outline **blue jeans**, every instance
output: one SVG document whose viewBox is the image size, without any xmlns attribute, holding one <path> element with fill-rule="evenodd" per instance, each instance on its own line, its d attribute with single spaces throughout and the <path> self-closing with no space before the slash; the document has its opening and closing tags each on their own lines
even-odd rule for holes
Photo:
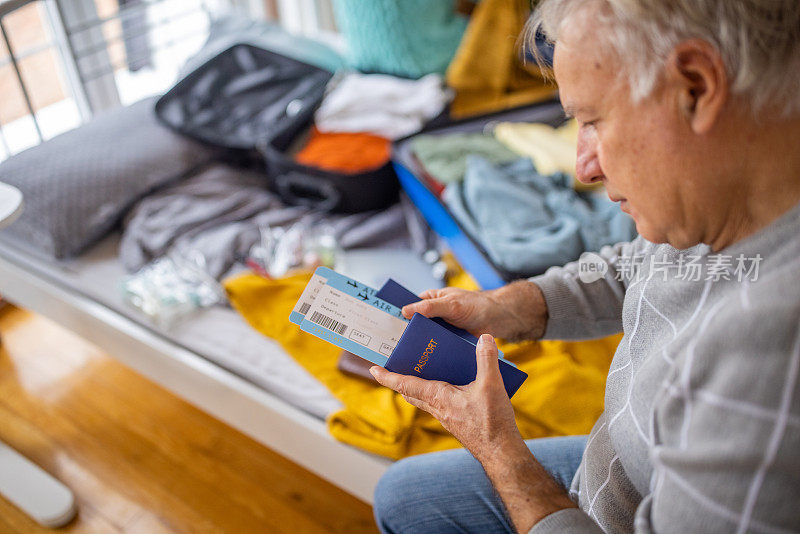
<svg viewBox="0 0 800 534">
<path fill-rule="evenodd" d="M 375 492 L 374 511 L 377 524 L 384 534 L 471 532 L 488 533 L 514 533 L 501 501 L 479 463 L 464 448 L 406 458 L 393 464 L 379 481 Z M 530 440 L 526 442 L 533 455 L 555 480 L 568 489 L 577 470 L 586 444 L 587 436 L 571 436 Z"/>
</svg>

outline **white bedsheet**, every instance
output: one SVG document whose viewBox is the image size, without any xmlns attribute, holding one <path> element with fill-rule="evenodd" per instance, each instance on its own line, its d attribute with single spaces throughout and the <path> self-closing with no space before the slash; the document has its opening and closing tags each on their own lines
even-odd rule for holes
<svg viewBox="0 0 800 534">
<path fill-rule="evenodd" d="M 143 314 L 123 301 L 118 285 L 125 272 L 117 256 L 119 234 L 114 234 L 77 259 L 63 262 L 36 256 L 5 241 L 0 244 L 0 255 L 26 268 L 31 274 L 63 287 L 80 293 L 94 300 L 161 335 L 165 338 L 244 378 L 271 393 L 319 418 L 323 418 L 342 406 L 325 387 L 294 361 L 277 343 L 255 331 L 232 309 L 220 306 L 199 311 L 180 321 L 167 330 L 154 324 Z"/>
</svg>

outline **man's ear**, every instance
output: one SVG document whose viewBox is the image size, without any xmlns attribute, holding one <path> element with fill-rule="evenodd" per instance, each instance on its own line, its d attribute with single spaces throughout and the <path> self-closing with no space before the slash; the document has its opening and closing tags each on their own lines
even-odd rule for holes
<svg viewBox="0 0 800 534">
<path fill-rule="evenodd" d="M 718 51 L 708 42 L 698 39 L 692 39 L 681 42 L 674 48 L 667 61 L 666 68 L 670 84 L 678 91 L 677 102 L 681 112 L 685 115 L 693 131 L 698 134 L 704 134 L 711 130 L 723 111 L 729 97 L 728 76 L 724 63 Z"/>
</svg>

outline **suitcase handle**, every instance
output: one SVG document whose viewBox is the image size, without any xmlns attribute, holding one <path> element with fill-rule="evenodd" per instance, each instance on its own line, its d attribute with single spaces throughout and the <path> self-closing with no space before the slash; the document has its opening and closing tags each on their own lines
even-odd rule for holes
<svg viewBox="0 0 800 534">
<path fill-rule="evenodd" d="M 341 195 L 332 184 L 313 177 L 294 172 L 290 172 L 279 176 L 275 180 L 275 184 L 278 194 L 285 203 L 310 207 L 320 211 L 331 211 L 341 202 Z"/>
</svg>

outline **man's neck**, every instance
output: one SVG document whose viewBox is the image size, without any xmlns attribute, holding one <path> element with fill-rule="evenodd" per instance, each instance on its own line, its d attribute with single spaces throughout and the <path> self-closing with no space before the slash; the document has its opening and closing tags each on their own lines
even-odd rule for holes
<svg viewBox="0 0 800 534">
<path fill-rule="evenodd" d="M 800 203 L 800 152 L 796 143 L 800 136 L 800 118 L 759 125 L 748 134 L 745 150 L 748 160 L 742 173 L 737 179 L 736 191 L 731 192 L 732 201 L 718 216 L 722 223 L 707 242 L 714 251 L 719 251 L 765 228 Z"/>
</svg>

